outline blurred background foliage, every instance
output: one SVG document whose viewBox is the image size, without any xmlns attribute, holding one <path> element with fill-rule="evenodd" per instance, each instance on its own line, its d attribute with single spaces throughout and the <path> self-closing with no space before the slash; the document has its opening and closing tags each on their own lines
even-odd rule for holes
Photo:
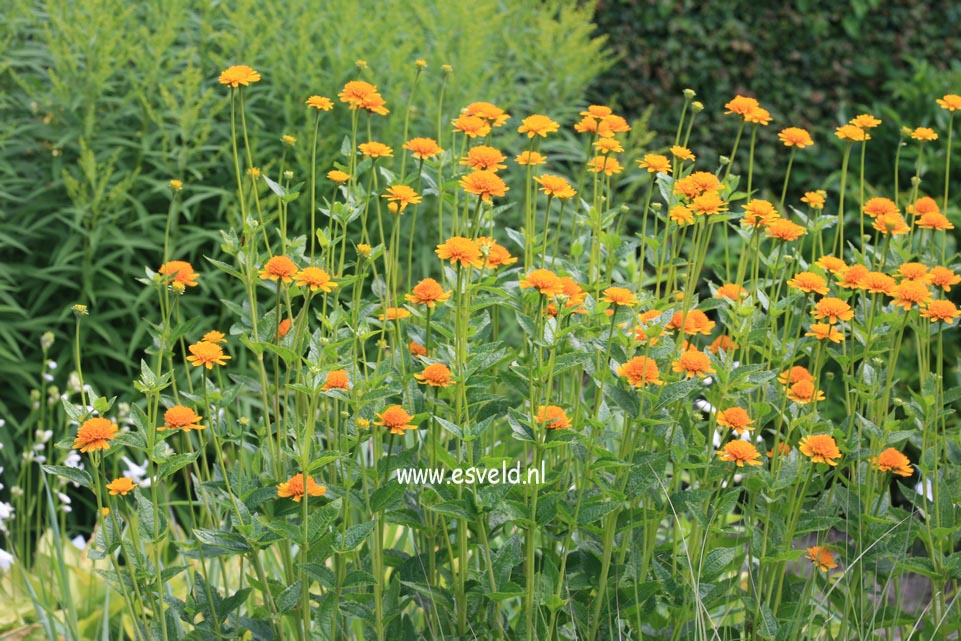
<svg viewBox="0 0 961 641">
<path fill-rule="evenodd" d="M 234 206 L 235 184 L 229 148 L 229 92 L 216 83 L 220 71 L 231 64 L 250 64 L 265 78 L 247 100 L 247 117 L 257 162 L 282 158 L 282 135 L 298 137 L 287 165 L 306 172 L 312 119 L 303 102 L 314 93 L 335 98 L 345 81 L 361 78 L 378 85 L 394 114 L 375 122 L 375 138 L 400 146 L 405 102 L 414 106 L 410 135 L 435 135 L 442 64 L 454 68 L 446 83 L 444 111 L 448 120 L 471 101 L 487 100 L 520 114 L 545 111 L 568 123 L 584 105 L 584 90 L 612 61 L 591 22 L 592 6 L 568 2 L 478 0 L 470 3 L 430 0 L 414 3 L 343 0 L 272 2 L 245 0 L 211 3 L 194 0 L 83 0 L 9 0 L 0 27 L 0 189 L 0 415 L 8 424 L 0 433 L 0 466 L 15 476 L 18 437 L 31 428 L 30 397 L 44 370 L 62 390 L 71 369 L 72 304 L 87 303 L 92 314 L 83 322 L 85 381 L 106 394 L 131 379 L 147 340 L 143 318 L 150 292 L 133 280 L 160 265 L 171 178 L 184 180 L 183 205 L 172 258 L 188 260 L 203 272 L 206 256 L 217 256 L 223 223 Z M 321 177 L 340 154 L 342 136 L 351 129 L 349 112 L 340 105 L 323 120 L 317 170 Z M 214 279 L 206 279 L 189 312 L 212 314 L 207 324 L 215 327 L 223 306 L 201 304 L 231 295 Z M 41 364 L 40 335 L 50 329 L 58 338 L 50 353 L 56 369 Z M 411 98 L 416 58 L 428 63 Z M 368 62 L 366 71 L 355 66 L 359 58 Z"/>
<path fill-rule="evenodd" d="M 869 180 L 878 194 L 892 197 L 893 163 L 901 126 L 931 126 L 945 135 L 947 115 L 933 102 L 944 94 L 961 92 L 961 41 L 956 36 L 956 26 L 961 20 L 961 4 L 929 0 L 784 0 L 768 3 L 739 0 L 706 3 L 700 0 L 599 0 L 594 18 L 618 62 L 596 80 L 590 92 L 594 100 L 607 100 L 632 117 L 654 104 L 649 124 L 664 145 L 672 139 L 685 88 L 693 88 L 706 108 L 694 130 L 692 149 L 712 167 L 719 155 L 729 154 L 739 119 L 720 117 L 725 103 L 736 94 L 753 95 L 775 118 L 759 135 L 755 183 L 774 192 L 782 180 L 788 154 L 775 137 L 780 129 L 791 126 L 810 128 L 817 147 L 798 154 L 792 179 L 795 200 L 806 190 L 836 186 L 838 159 L 834 128 L 865 111 L 883 119 L 885 126 L 871 132 Z M 943 182 L 944 144 L 928 145 L 926 184 L 937 185 Z M 916 147 L 909 145 L 903 157 L 902 179 L 912 174 Z"/>
</svg>

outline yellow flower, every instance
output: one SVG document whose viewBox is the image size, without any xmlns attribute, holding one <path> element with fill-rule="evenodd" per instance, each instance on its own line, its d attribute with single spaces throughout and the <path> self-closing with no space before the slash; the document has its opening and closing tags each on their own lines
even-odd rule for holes
<svg viewBox="0 0 961 641">
<path fill-rule="evenodd" d="M 650 173 L 661 173 L 670 174 L 672 170 L 671 161 L 666 156 L 658 154 L 646 154 L 638 163 L 639 168 L 645 169 Z"/>
<path fill-rule="evenodd" d="M 384 157 L 392 157 L 393 152 L 392 148 L 382 143 L 374 141 L 362 143 L 358 146 L 362 154 L 374 159 Z"/>
<path fill-rule="evenodd" d="M 507 159 L 501 151 L 493 147 L 485 145 L 477 145 L 469 149 L 466 157 L 460 161 L 460 164 L 468 166 L 475 170 L 488 170 L 495 171 L 506 168 L 506 164 L 501 164 Z"/>
<path fill-rule="evenodd" d="M 811 272 L 804 271 L 797 274 L 786 282 L 788 286 L 799 290 L 805 293 L 817 293 L 823 295 L 828 294 L 828 289 L 826 281 L 820 276 Z"/>
<path fill-rule="evenodd" d="M 746 410 L 740 407 L 736 406 L 717 412 L 717 423 L 722 426 L 729 428 L 739 435 L 743 434 L 744 432 L 753 430 L 752 424 L 755 423 Z"/>
<path fill-rule="evenodd" d="M 684 373 L 686 377 L 690 378 L 696 376 L 703 377 L 717 372 L 711 366 L 708 355 L 694 348 L 682 351 L 677 361 L 672 364 L 672 371 L 679 373 Z"/>
<path fill-rule="evenodd" d="M 954 94 L 946 94 L 942 99 L 937 99 L 937 103 L 941 108 L 951 112 L 961 109 L 961 96 Z"/>
<path fill-rule="evenodd" d="M 745 118 L 754 111 L 759 108 L 759 104 L 757 100 L 753 98 L 740 95 L 736 95 L 732 100 L 725 104 L 726 109 L 725 114 L 733 114 L 740 115 Z"/>
<path fill-rule="evenodd" d="M 760 454 L 754 445 L 746 441 L 738 439 L 728 442 L 723 449 L 718 452 L 718 456 L 722 461 L 729 462 L 734 462 L 737 467 L 742 467 L 746 464 L 752 466 L 761 466 Z"/>
<path fill-rule="evenodd" d="M 204 334 L 201 340 L 213 343 L 219 344 L 227 342 L 225 335 L 221 332 L 217 330 L 211 330 Z"/>
<path fill-rule="evenodd" d="M 563 286 L 559 277 L 552 271 L 545 269 L 534 269 L 528 273 L 525 277 L 520 280 L 519 285 L 521 289 L 533 288 L 538 290 L 542 295 L 549 296 L 555 296 L 563 293 Z"/>
<path fill-rule="evenodd" d="M 545 115 L 535 114 L 523 119 L 522 124 L 518 129 L 518 133 L 526 133 L 530 139 L 536 136 L 546 137 L 550 133 L 556 132 L 559 128 L 559 124 Z"/>
<path fill-rule="evenodd" d="M 587 169 L 593 173 L 603 173 L 608 176 L 620 173 L 624 169 L 615 158 L 608 156 L 595 156 L 588 162 Z"/>
<path fill-rule="evenodd" d="M 799 449 L 802 454 L 810 458 L 813 463 L 826 463 L 832 466 L 837 466 L 837 461 L 842 455 L 838 447 L 834 438 L 828 434 L 816 434 L 804 437 L 800 440 Z"/>
<path fill-rule="evenodd" d="M 181 191 L 183 187 L 183 181 L 178 179 L 171 179 L 168 183 L 168 185 L 172 191 L 177 192 Z"/>
<path fill-rule="evenodd" d="M 403 212 L 406 207 L 410 204 L 419 204 L 423 199 L 411 186 L 401 184 L 388 187 L 387 192 L 381 196 L 392 203 L 396 203 L 399 208 L 399 212 Z"/>
<path fill-rule="evenodd" d="M 863 142 L 871 139 L 871 137 L 864 129 L 852 124 L 848 124 L 837 128 L 835 131 L 835 135 L 840 139 L 852 142 Z"/>
<path fill-rule="evenodd" d="M 303 473 L 299 473 L 284 482 L 277 484 L 277 494 L 279 498 L 290 498 L 297 502 L 301 501 L 305 495 L 314 497 L 323 496 L 326 491 L 326 487 L 317 484 L 313 477 L 307 477 L 305 486 Z"/>
<path fill-rule="evenodd" d="M 565 178 L 547 174 L 532 179 L 541 186 L 541 191 L 549 196 L 564 200 L 569 199 L 575 196 L 577 192 L 572 187 Z"/>
<path fill-rule="evenodd" d="M 827 319 L 829 323 L 835 324 L 839 321 L 850 321 L 854 316 L 854 312 L 846 302 L 836 297 L 825 297 L 818 301 L 811 313 L 816 319 L 821 320 Z"/>
<path fill-rule="evenodd" d="M 734 283 L 727 283 L 718 287 L 714 294 L 714 298 L 733 300 L 738 300 L 744 297 L 749 293 L 742 287 Z"/>
<path fill-rule="evenodd" d="M 195 287 L 198 285 L 198 281 L 199 275 L 193 271 L 191 264 L 185 261 L 169 261 L 162 265 L 158 270 L 158 274 L 166 276 L 174 283 L 179 283 L 186 286 Z"/>
<path fill-rule="evenodd" d="M 460 131 L 470 138 L 482 138 L 488 135 L 491 130 L 491 126 L 489 122 L 482 118 L 462 113 L 452 123 L 455 131 Z"/>
<path fill-rule="evenodd" d="M 117 424 L 105 418 L 99 417 L 94 417 L 83 422 L 79 428 L 72 447 L 83 453 L 92 451 L 109 449 L 110 445 L 118 430 Z"/>
<path fill-rule="evenodd" d="M 694 212 L 689 207 L 679 204 L 671 208 L 669 215 L 670 220 L 681 226 L 689 225 L 694 223 Z"/>
<path fill-rule="evenodd" d="M 932 294 L 925 284 L 921 282 L 908 280 L 905 280 L 898 284 L 893 293 L 891 294 L 894 298 L 893 305 L 901 307 L 907 312 L 915 305 L 922 307 L 926 306 L 932 299 Z"/>
<path fill-rule="evenodd" d="M 222 349 L 219 345 L 205 341 L 200 341 L 189 346 L 188 349 L 192 355 L 187 357 L 187 361 L 196 367 L 203 366 L 207 369 L 213 369 L 214 365 L 224 366 L 231 357 L 224 354 Z"/>
<path fill-rule="evenodd" d="M 766 226 L 765 231 L 768 237 L 783 241 L 792 241 L 796 240 L 807 233 L 805 228 L 787 219 L 779 218 Z"/>
<path fill-rule="evenodd" d="M 445 292 L 440 284 L 434 278 L 427 278 L 422 280 L 413 287 L 411 294 L 405 295 L 405 299 L 410 303 L 426 305 L 429 308 L 433 308 L 436 304 L 445 302 L 451 295 L 450 291 Z"/>
<path fill-rule="evenodd" d="M 626 288 L 620 287 L 611 287 L 604 290 L 603 295 L 600 300 L 615 306 L 633 306 L 638 304 L 638 300 L 635 294 Z"/>
<path fill-rule="evenodd" d="M 489 102 L 480 101 L 469 104 L 464 110 L 467 115 L 480 118 L 489 121 L 493 127 L 503 126 L 510 117 L 504 110 Z"/>
<path fill-rule="evenodd" d="M 411 317 L 411 312 L 404 308 L 390 307 L 385 309 L 385 313 L 378 315 L 378 319 L 382 321 L 392 321 L 405 319 Z"/>
<path fill-rule="evenodd" d="M 696 160 L 696 156 L 686 147 L 677 145 L 671 147 L 670 151 L 672 155 L 680 160 L 693 162 Z"/>
<path fill-rule="evenodd" d="M 943 266 L 935 266 L 930 269 L 927 278 L 930 284 L 940 288 L 946 292 L 951 292 L 951 286 L 961 283 L 961 277 L 948 268 Z"/>
<path fill-rule="evenodd" d="M 327 173 L 327 178 L 333 182 L 340 183 L 344 183 L 350 179 L 350 174 L 340 170 L 335 169 L 331 170 Z"/>
<path fill-rule="evenodd" d="M 818 190 L 812 191 L 805 192 L 804 196 L 801 198 L 801 202 L 808 204 L 813 209 L 823 209 L 825 205 L 827 192 L 824 190 Z"/>
<path fill-rule="evenodd" d="M 795 147 L 802 149 L 808 146 L 812 146 L 814 143 L 808 131 L 802 128 L 792 127 L 783 129 L 779 132 L 778 137 L 785 146 L 790 147 Z"/>
<path fill-rule="evenodd" d="M 114 480 L 110 483 L 106 484 L 106 488 L 111 496 L 122 495 L 120 496 L 125 496 L 138 485 L 129 478 L 125 477 L 121 477 Z"/>
<path fill-rule="evenodd" d="M 851 124 L 862 129 L 868 129 L 876 127 L 882 123 L 882 121 L 869 114 L 860 114 L 851 120 L 850 123 Z"/>
<path fill-rule="evenodd" d="M 316 109 L 322 111 L 330 111 L 333 107 L 333 103 L 329 98 L 318 95 L 312 95 L 307 99 L 306 104 L 309 109 Z"/>
<path fill-rule="evenodd" d="M 411 139 L 404 143 L 402 148 L 411 152 L 414 157 L 422 160 L 431 158 L 442 153 L 443 150 L 434 139 L 430 138 L 420 137 Z"/>
<path fill-rule="evenodd" d="M 709 335 L 715 326 L 715 322 L 710 320 L 703 311 L 697 309 L 688 310 L 683 316 L 681 312 L 674 313 L 667 327 L 671 330 L 680 330 L 685 334 L 689 335 L 698 334 Z"/>
<path fill-rule="evenodd" d="M 385 106 L 385 101 L 379 93 L 376 86 L 364 81 L 348 81 L 342 90 L 338 95 L 341 101 L 348 104 L 350 110 L 364 109 L 372 113 L 380 115 L 386 115 L 390 112 Z"/>
<path fill-rule="evenodd" d="M 312 293 L 319 289 L 325 293 L 329 293 L 338 286 L 331 278 L 325 270 L 315 267 L 310 266 L 298 271 L 295 276 L 295 285 L 299 287 L 308 287 Z"/>
<path fill-rule="evenodd" d="M 478 236 L 476 242 L 481 253 L 485 258 L 483 266 L 488 269 L 495 269 L 501 266 L 510 265 L 518 261 L 517 257 L 512 257 L 507 249 L 499 244 L 491 237 Z"/>
<path fill-rule="evenodd" d="M 740 223 L 746 227 L 754 227 L 767 226 L 780 218 L 780 215 L 771 202 L 763 199 L 753 199 L 743 206 L 744 215 Z"/>
<path fill-rule="evenodd" d="M 539 152 L 531 151 L 524 151 L 515 157 L 515 162 L 520 165 L 524 166 L 529 165 L 542 165 L 546 163 L 546 157 Z"/>
<path fill-rule="evenodd" d="M 815 323 L 810 326 L 810 331 L 803 335 L 807 337 L 813 337 L 819 340 L 829 340 L 835 343 L 839 343 L 844 340 L 844 335 L 836 329 L 834 325 L 823 323 Z"/>
<path fill-rule="evenodd" d="M 451 264 L 458 262 L 464 267 L 472 267 L 481 268 L 484 264 L 478 243 L 466 237 L 455 236 L 450 238 L 442 244 L 438 245 L 435 251 L 438 256 L 441 260 L 449 260 Z"/>
<path fill-rule="evenodd" d="M 796 382 L 789 386 L 787 393 L 787 398 L 798 404 L 804 405 L 809 403 L 821 401 L 825 399 L 823 391 L 816 389 L 813 380 L 804 379 Z"/>
<path fill-rule="evenodd" d="M 226 85 L 232 88 L 236 88 L 240 86 L 248 86 L 261 80 L 260 74 L 249 66 L 243 65 L 236 65 L 228 68 L 221 73 L 219 77 L 220 84 Z"/>
<path fill-rule="evenodd" d="M 933 129 L 925 127 L 918 127 L 911 132 L 911 138 L 923 142 L 938 140 L 938 134 Z"/>
<path fill-rule="evenodd" d="M 935 322 L 945 322 L 949 324 L 953 324 L 955 318 L 961 316 L 961 312 L 957 308 L 950 300 L 932 300 L 928 306 L 920 311 L 921 316 Z"/>
</svg>

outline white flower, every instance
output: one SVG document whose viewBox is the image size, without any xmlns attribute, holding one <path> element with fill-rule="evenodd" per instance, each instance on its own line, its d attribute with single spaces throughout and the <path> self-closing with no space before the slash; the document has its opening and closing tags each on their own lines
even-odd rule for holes
<svg viewBox="0 0 961 641">
<path fill-rule="evenodd" d="M 12 566 L 14 562 L 14 557 L 9 553 L 2 549 L 0 549 L 0 570 L 5 572 L 9 570 Z"/>
<path fill-rule="evenodd" d="M 9 503 L 0 501 L 0 524 L 7 520 L 11 520 L 14 515 L 14 507 Z"/>
<path fill-rule="evenodd" d="M 44 373 L 43 376 L 44 380 L 48 382 L 52 382 L 54 379 L 53 375 L 52 375 L 48 373 Z"/>
<path fill-rule="evenodd" d="M 82 457 L 78 451 L 71 449 L 64 461 L 64 466 L 77 469 L 83 469 Z"/>
<path fill-rule="evenodd" d="M 144 488 L 150 487 L 151 483 L 150 479 L 146 478 L 147 470 L 146 461 L 142 466 L 135 463 L 125 456 L 121 458 L 127 464 L 127 469 L 123 471 L 122 476 L 128 478 L 135 483 Z"/>
<path fill-rule="evenodd" d="M 85 550 L 87 546 L 87 541 L 83 535 L 78 535 L 71 540 L 72 545 L 81 551 Z"/>
<path fill-rule="evenodd" d="M 47 363 L 48 368 L 52 370 L 55 370 L 58 366 L 57 362 L 53 360 L 49 360 Z"/>
</svg>

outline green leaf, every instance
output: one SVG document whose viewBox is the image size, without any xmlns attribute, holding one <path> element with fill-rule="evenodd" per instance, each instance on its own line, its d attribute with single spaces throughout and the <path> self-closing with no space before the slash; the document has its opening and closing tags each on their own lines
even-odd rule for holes
<svg viewBox="0 0 961 641">
<path fill-rule="evenodd" d="M 41 465 L 43 471 L 66 479 L 81 486 L 90 488 L 92 485 L 92 479 L 87 471 L 76 468 L 63 466 L 45 465 Z"/>
<path fill-rule="evenodd" d="M 146 540 L 153 542 L 160 541 L 165 537 L 167 528 L 167 522 L 162 506 L 157 506 L 155 511 L 155 505 L 150 501 L 140 492 L 135 492 L 138 515 L 138 528 L 141 536 Z"/>
<path fill-rule="evenodd" d="M 707 553 L 702 563 L 701 576 L 701 581 L 711 581 L 720 576 L 723 572 L 729 568 L 736 556 L 737 552 L 736 548 L 716 548 Z"/>
<path fill-rule="evenodd" d="M 217 556 L 222 555 L 242 554 L 250 551 L 252 547 L 239 535 L 234 533 L 207 529 L 195 528 L 192 532 L 195 539 L 206 546 L 211 546 L 212 550 L 205 550 L 205 554 Z"/>
<path fill-rule="evenodd" d="M 375 526 L 377 520 L 371 520 L 364 523 L 350 527 L 346 532 L 337 532 L 336 541 L 332 548 L 339 553 L 347 553 L 355 550 L 363 543 Z"/>
</svg>

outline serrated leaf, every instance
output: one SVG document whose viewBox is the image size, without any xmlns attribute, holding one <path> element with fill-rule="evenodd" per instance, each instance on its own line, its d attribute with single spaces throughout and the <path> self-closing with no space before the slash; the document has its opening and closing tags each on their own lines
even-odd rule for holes
<svg viewBox="0 0 961 641">
<path fill-rule="evenodd" d="M 82 486 L 88 488 L 92 486 L 92 479 L 87 471 L 76 468 L 63 466 L 47 465 L 40 466 L 46 473 L 55 475 Z"/>
</svg>

